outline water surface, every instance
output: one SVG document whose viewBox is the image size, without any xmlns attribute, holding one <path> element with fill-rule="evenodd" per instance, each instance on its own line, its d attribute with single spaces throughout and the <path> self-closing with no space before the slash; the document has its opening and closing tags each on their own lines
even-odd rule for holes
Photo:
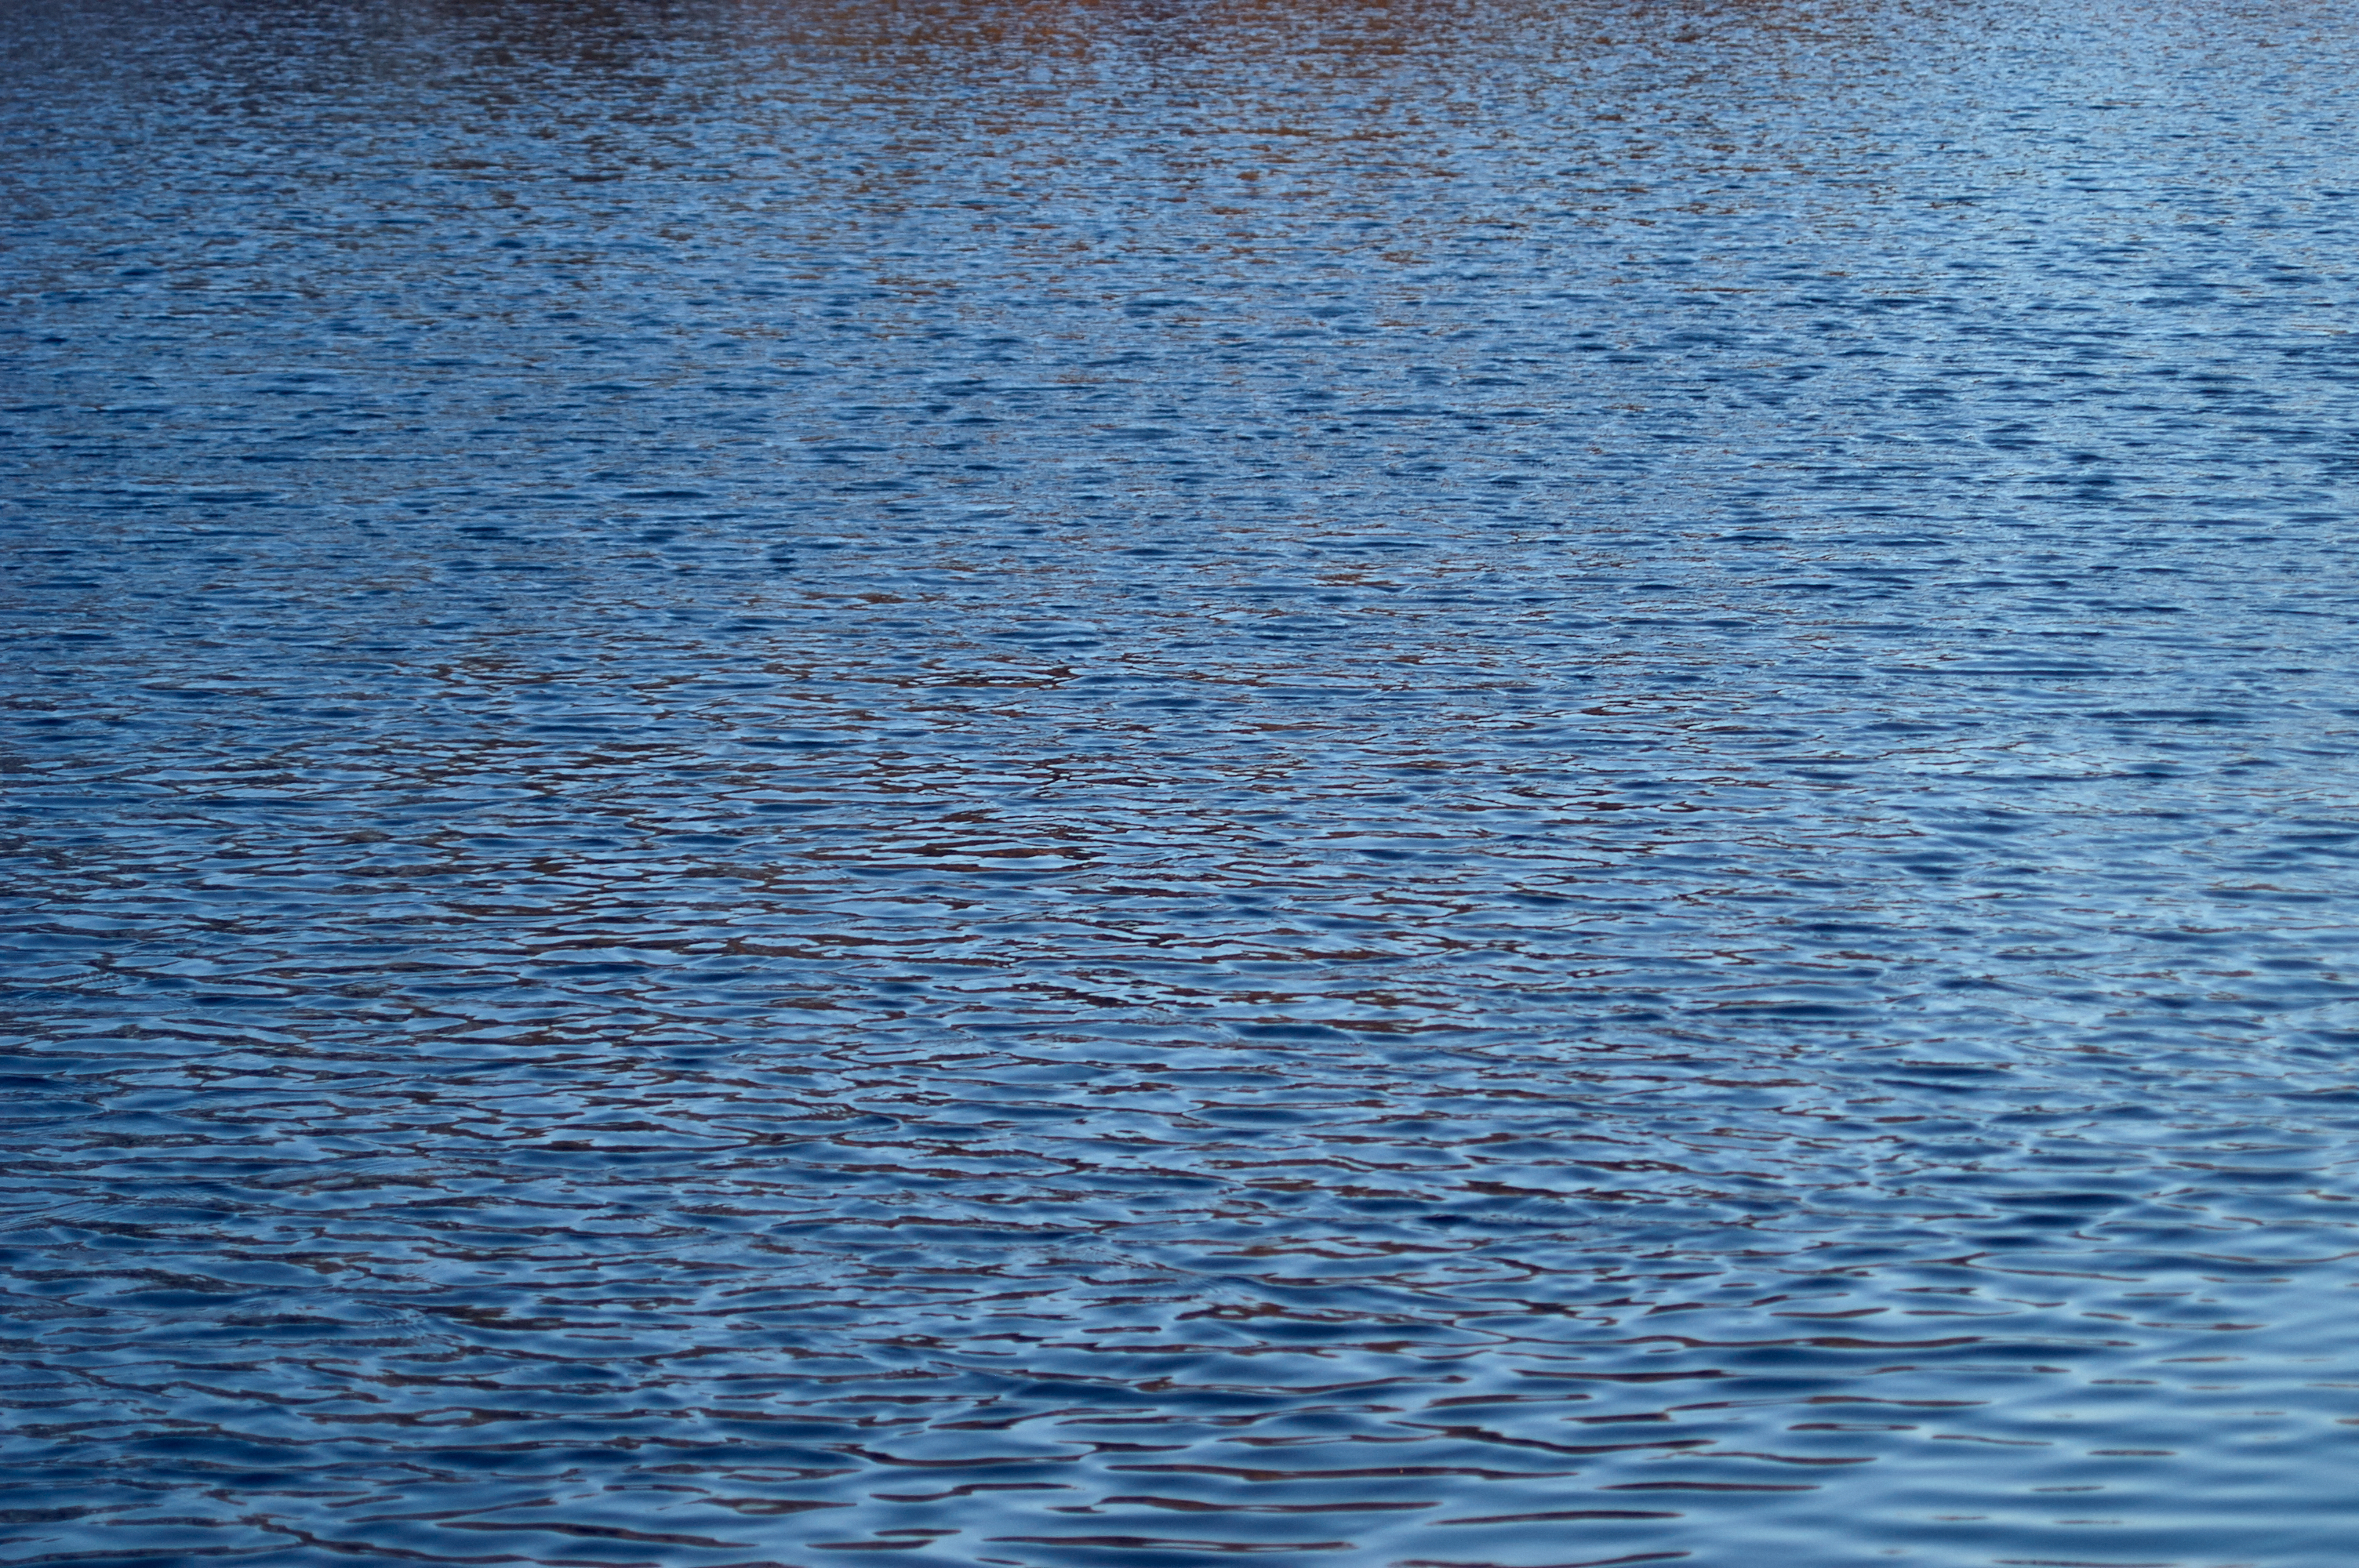
<svg viewBox="0 0 2359 1568">
<path fill-rule="evenodd" d="M 1444 1567 L 2344 1564 L 2359 1539 L 2354 758 L 2359 21 L 2306 3 L 24 3 L 0 17 L 7 909 L 0 1562 L 841 1564 Z"/>
</svg>

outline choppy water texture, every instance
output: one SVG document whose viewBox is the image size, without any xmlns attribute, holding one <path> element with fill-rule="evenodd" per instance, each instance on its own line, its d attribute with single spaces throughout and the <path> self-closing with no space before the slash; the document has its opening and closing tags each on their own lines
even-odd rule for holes
<svg viewBox="0 0 2359 1568">
<path fill-rule="evenodd" d="M 2359 1558 L 2359 1018 L 2350 937 L 2359 811 L 2352 478 L 2359 459 L 2359 20 L 2295 4 L 25 4 L 5 16 L 8 964 L 2 1562 L 618 1564 L 2150 1564 L 2340 1568 Z"/>
</svg>

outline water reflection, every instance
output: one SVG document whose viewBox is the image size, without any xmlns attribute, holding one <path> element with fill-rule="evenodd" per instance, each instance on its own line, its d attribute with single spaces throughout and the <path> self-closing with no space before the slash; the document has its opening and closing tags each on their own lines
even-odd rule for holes
<svg viewBox="0 0 2359 1568">
<path fill-rule="evenodd" d="M 879 1549 L 949 1564 L 1281 1560 L 1462 1565 L 1663 1561 L 2339 1563 L 2352 1152 L 2343 367 L 2350 25 L 2325 11 L 1451 5 L 23 7 L 6 18 L 13 319 L 7 427 L 12 1055 L 7 1066 L 8 1559 L 799 1563 Z"/>
</svg>

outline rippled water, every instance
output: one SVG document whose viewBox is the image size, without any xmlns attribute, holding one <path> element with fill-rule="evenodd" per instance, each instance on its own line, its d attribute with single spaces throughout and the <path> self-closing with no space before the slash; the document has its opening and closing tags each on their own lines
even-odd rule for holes
<svg viewBox="0 0 2359 1568">
<path fill-rule="evenodd" d="M 2359 1558 L 2359 1070 L 2350 906 L 2359 840 L 2352 476 L 2359 462 L 2359 19 L 2310 4 L 1373 3 L 19 3 L 4 16 L 8 979 L 1 1561 L 774 1564 L 2344 1564 Z"/>
</svg>

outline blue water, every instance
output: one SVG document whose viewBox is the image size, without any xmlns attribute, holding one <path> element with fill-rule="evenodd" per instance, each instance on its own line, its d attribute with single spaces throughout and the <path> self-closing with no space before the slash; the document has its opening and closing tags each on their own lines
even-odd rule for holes
<svg viewBox="0 0 2359 1568">
<path fill-rule="evenodd" d="M 19 0 L 0 16 L 7 1035 L 0 1074 L 0 1563 L 822 1564 L 1334 1568 L 2077 1564 L 2342 1568 L 2359 1558 L 2358 582 L 2359 17 L 2304 0 L 1670 4 L 582 0 Z"/>
</svg>

